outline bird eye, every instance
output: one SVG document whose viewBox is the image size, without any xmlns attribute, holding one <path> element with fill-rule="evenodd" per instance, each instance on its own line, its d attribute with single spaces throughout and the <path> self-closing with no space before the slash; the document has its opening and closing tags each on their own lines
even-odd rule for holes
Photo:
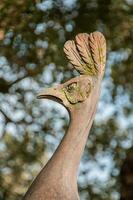
<svg viewBox="0 0 133 200">
<path fill-rule="evenodd" d="M 68 92 L 72 92 L 77 86 L 77 85 L 76 81 L 75 83 L 72 83 L 69 85 L 67 87 Z"/>
</svg>

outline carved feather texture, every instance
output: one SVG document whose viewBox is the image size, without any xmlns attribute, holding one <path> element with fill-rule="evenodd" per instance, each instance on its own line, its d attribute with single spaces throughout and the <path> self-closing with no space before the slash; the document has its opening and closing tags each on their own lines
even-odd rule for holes
<svg viewBox="0 0 133 200">
<path fill-rule="evenodd" d="M 95 67 L 94 62 L 92 57 L 90 48 L 89 43 L 89 34 L 85 33 L 81 33 L 77 35 L 75 41 L 76 39 L 76 44 L 77 48 L 79 51 L 79 53 L 86 64 L 87 69 L 88 67 L 88 72 L 90 75 L 95 74 L 96 74 L 96 70 L 97 70 Z"/>
<path fill-rule="evenodd" d="M 84 69 L 84 65 L 85 65 L 80 56 L 79 53 L 76 48 L 75 42 L 72 40 L 68 40 L 64 45 L 64 51 L 68 59 L 73 66 L 82 74 L 86 73 L 85 72 Z"/>
<path fill-rule="evenodd" d="M 101 73 L 103 70 L 105 65 L 106 55 L 106 42 L 104 37 L 102 33 L 98 32 L 94 32 L 90 34 L 90 35 L 86 33 L 81 33 L 76 36 L 75 41 L 74 40 L 70 40 L 65 43 L 64 47 L 64 51 L 66 55 L 70 62 L 75 68 L 77 70 L 82 74 L 95 75 L 99 72 Z"/>
<path fill-rule="evenodd" d="M 90 34 L 89 41 L 91 51 L 95 66 L 97 69 L 97 70 L 101 72 L 102 70 L 103 68 L 104 70 L 106 58 L 106 42 L 104 37 L 102 33 L 98 32 L 94 32 Z"/>
<path fill-rule="evenodd" d="M 92 59 L 91 54 L 89 47 L 89 34 L 85 33 L 81 33 L 77 35 L 75 41 L 76 39 L 76 45 L 79 51 L 80 55 L 81 55 L 83 60 L 87 63 L 91 65 L 93 64 L 92 61 L 93 63 Z"/>
</svg>

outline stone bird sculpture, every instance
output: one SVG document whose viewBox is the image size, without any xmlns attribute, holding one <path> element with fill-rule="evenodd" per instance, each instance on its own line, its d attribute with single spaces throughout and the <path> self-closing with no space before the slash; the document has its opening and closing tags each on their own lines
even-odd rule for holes
<svg viewBox="0 0 133 200">
<path fill-rule="evenodd" d="M 105 67 L 106 55 L 106 42 L 104 37 L 102 33 L 98 32 L 94 32 L 89 34 L 85 33 L 81 33 L 76 36 L 74 40 L 70 40 L 65 43 L 64 47 L 64 51 L 66 55 L 70 62 L 73 66 L 80 74 L 80 75 L 64 83 L 54 87 L 43 90 L 38 96 L 39 99 L 47 98 L 58 102 L 64 106 L 68 111 L 70 115 L 70 124 L 68 129 L 65 135 L 57 149 L 52 157 L 44 167 L 36 178 L 23 198 L 23 200 L 79 200 L 77 185 L 77 172 L 79 164 L 87 139 L 90 130 L 93 122 L 94 118 L 99 97 L 100 91 L 101 82 L 103 77 Z"/>
</svg>

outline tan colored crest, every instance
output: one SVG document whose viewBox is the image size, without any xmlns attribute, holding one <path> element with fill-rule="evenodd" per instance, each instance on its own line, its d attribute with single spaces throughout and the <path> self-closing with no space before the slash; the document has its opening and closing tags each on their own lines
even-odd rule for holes
<svg viewBox="0 0 133 200">
<path fill-rule="evenodd" d="M 105 66 L 106 54 L 106 42 L 104 37 L 102 33 L 98 32 L 94 32 L 90 34 L 90 35 L 86 33 L 81 33 L 76 36 L 75 41 L 74 40 L 70 40 L 65 43 L 64 47 L 64 51 L 71 64 L 75 67 L 75 69 L 79 71 L 81 74 L 96 75 L 97 75 L 99 71 L 101 73 L 103 70 Z"/>
<path fill-rule="evenodd" d="M 89 41 L 91 53 L 93 58 L 94 64 L 97 69 L 97 70 L 101 72 L 104 69 L 106 60 L 106 41 L 102 33 L 98 32 L 94 32 L 90 34 Z"/>
<path fill-rule="evenodd" d="M 79 54 L 78 49 L 77 51 L 75 43 L 73 40 L 69 40 L 65 43 L 64 47 L 64 51 L 67 57 L 70 62 L 75 68 L 75 69 L 81 73 L 82 74 L 84 74 L 84 62 L 82 60 L 81 56 Z"/>
<path fill-rule="evenodd" d="M 92 57 L 90 48 L 89 43 L 89 34 L 85 33 L 81 33 L 77 35 L 75 41 L 76 41 L 76 45 L 80 55 L 81 55 L 81 57 L 85 63 L 84 64 L 86 67 L 88 73 L 86 74 L 90 73 L 88 74 L 96 74 L 96 70 L 94 66 L 93 58 Z"/>
</svg>

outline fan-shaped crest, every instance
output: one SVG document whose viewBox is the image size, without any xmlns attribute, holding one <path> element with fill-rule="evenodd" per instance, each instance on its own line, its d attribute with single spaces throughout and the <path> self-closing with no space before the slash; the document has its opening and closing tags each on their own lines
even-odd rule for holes
<svg viewBox="0 0 133 200">
<path fill-rule="evenodd" d="M 104 70 L 106 57 L 106 42 L 104 37 L 102 33 L 98 32 L 94 32 L 90 34 L 90 35 L 86 33 L 81 33 L 76 36 L 75 41 L 74 40 L 70 40 L 65 43 L 64 47 L 64 51 L 71 64 L 75 67 L 75 69 L 79 71 L 81 74 L 96 75 Z"/>
</svg>

